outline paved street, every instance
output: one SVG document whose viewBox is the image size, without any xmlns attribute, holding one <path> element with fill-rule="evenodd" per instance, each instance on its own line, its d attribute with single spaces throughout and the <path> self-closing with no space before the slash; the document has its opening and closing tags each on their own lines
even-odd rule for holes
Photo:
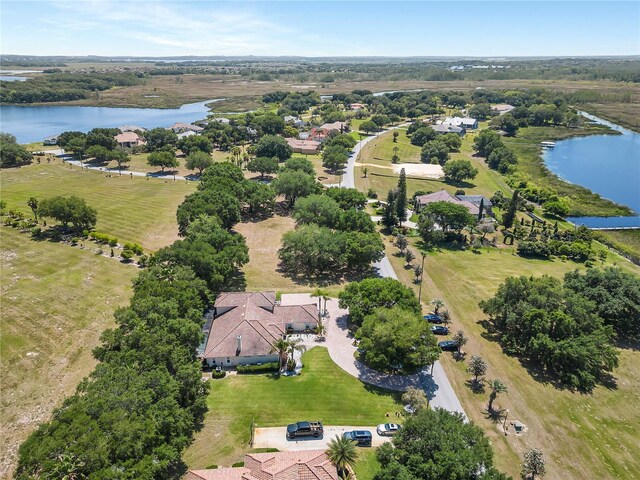
<svg viewBox="0 0 640 480">
<path fill-rule="evenodd" d="M 364 430 L 372 432 L 372 446 L 376 447 L 391 440 L 391 437 L 384 437 L 377 434 L 376 430 L 376 426 L 369 427 L 355 426 L 324 426 L 324 433 L 323 437 L 318 439 L 311 438 L 301 438 L 290 440 L 286 439 L 286 427 L 256 428 L 253 448 L 276 448 L 281 451 L 326 449 L 330 441 L 337 435 L 341 436 L 345 431 L 360 430 Z M 380 423 L 384 422 L 383 418 Z"/>
<path fill-rule="evenodd" d="M 432 374 L 429 366 L 416 374 L 407 376 L 382 373 L 368 367 L 355 358 L 356 346 L 352 344 L 354 340 L 347 328 L 348 311 L 340 308 L 337 299 L 331 299 L 326 302 L 329 315 L 324 321 L 327 329 L 325 342 L 317 342 L 313 336 L 301 336 L 302 343 L 309 349 L 319 345 L 326 347 L 332 360 L 341 368 L 348 373 L 366 383 L 383 388 L 398 391 L 404 391 L 407 387 L 412 386 L 423 388 L 426 392 L 432 406 L 442 408 L 454 412 L 465 413 L 440 363 L 435 362 Z M 317 303 L 317 298 L 312 297 L 308 294 L 282 294 L 281 305 L 295 305 Z M 390 272 L 396 275 L 386 257 L 381 262 L 381 272 Z"/>
</svg>

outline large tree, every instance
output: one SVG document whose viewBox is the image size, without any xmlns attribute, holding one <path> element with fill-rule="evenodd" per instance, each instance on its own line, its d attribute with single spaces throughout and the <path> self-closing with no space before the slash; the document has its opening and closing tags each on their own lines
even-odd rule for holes
<svg viewBox="0 0 640 480">
<path fill-rule="evenodd" d="M 355 209 L 363 209 L 367 202 L 365 194 L 353 188 L 346 188 L 332 187 L 326 190 L 326 195 L 336 201 L 342 209 L 347 210 L 352 208 Z"/>
<path fill-rule="evenodd" d="M 390 278 L 371 278 L 356 282 L 350 282 L 339 295 L 340 308 L 348 309 L 351 322 L 356 325 L 361 325 L 365 317 L 372 314 L 377 308 L 391 308 L 397 305 L 404 309 L 417 314 L 421 313 L 421 308 L 415 293 L 397 280 Z"/>
<path fill-rule="evenodd" d="M 265 174 L 273 174 L 277 172 L 279 167 L 279 161 L 278 157 L 256 157 L 248 163 L 247 168 L 250 172 L 255 172 L 260 173 L 261 177 L 264 178 Z"/>
<path fill-rule="evenodd" d="M 397 193 L 395 199 L 395 211 L 396 217 L 400 225 L 407 219 L 407 186 L 405 169 L 402 167 L 399 178 L 397 189 Z"/>
<path fill-rule="evenodd" d="M 178 142 L 178 135 L 169 129 L 161 128 L 155 128 L 145 132 L 144 136 L 146 143 L 146 149 L 150 152 L 157 151 L 167 147 L 175 147 Z"/>
<path fill-rule="evenodd" d="M 97 221 L 97 214 L 96 210 L 88 206 L 83 198 L 72 196 L 67 197 L 61 196 L 57 196 L 40 201 L 38 207 L 38 215 L 41 217 L 48 217 L 60 221 L 65 229 L 66 229 L 70 223 L 78 230 L 89 229 L 93 228 Z"/>
<path fill-rule="evenodd" d="M 306 196 L 319 191 L 319 186 L 313 177 L 301 171 L 287 171 L 282 172 L 272 184 L 277 193 L 284 196 L 289 206 L 292 208 L 298 198 Z"/>
<path fill-rule="evenodd" d="M 283 171 L 301 171 L 311 176 L 315 176 L 315 169 L 313 163 L 307 159 L 303 157 L 293 157 L 285 161 L 283 168 L 282 166 Z"/>
<path fill-rule="evenodd" d="M 151 166 L 160 167 L 162 172 L 164 172 L 165 168 L 175 168 L 179 166 L 179 163 L 175 155 L 170 152 L 166 151 L 155 151 L 150 153 L 147 159 L 147 163 Z"/>
<path fill-rule="evenodd" d="M 441 138 L 435 138 L 437 139 L 425 143 L 421 151 L 421 161 L 424 163 L 437 164 L 444 165 L 449 159 L 449 147 Z"/>
<path fill-rule="evenodd" d="M 452 480 L 487 479 L 504 479 L 508 478 L 493 468 L 493 453 L 490 442 L 482 430 L 459 413 L 451 413 L 443 409 L 424 409 L 405 420 L 403 427 L 393 439 L 393 448 L 386 447 L 378 457 L 381 462 L 381 470 L 374 476 L 374 480 L 398 479 L 403 480 L 421 480 L 444 479 Z"/>
<path fill-rule="evenodd" d="M 366 316 L 356 335 L 361 340 L 360 347 L 364 352 L 363 357 L 365 363 L 378 370 L 401 369 L 406 372 L 412 372 L 425 366 L 433 364 L 439 357 L 440 351 L 435 337 L 431 331 L 429 323 L 425 321 L 420 314 L 396 306 L 392 308 L 384 308 L 376 309 L 373 314 Z"/>
<path fill-rule="evenodd" d="M 474 168 L 469 160 L 461 159 L 456 159 L 448 162 L 444 165 L 443 169 L 445 176 L 445 181 L 454 184 L 459 184 L 465 180 L 470 179 L 474 179 L 478 173 L 478 169 Z"/>
<path fill-rule="evenodd" d="M 333 173 L 341 172 L 346 166 L 349 156 L 347 149 L 341 145 L 332 145 L 324 149 L 322 153 L 323 162 L 323 166 L 328 169 Z"/>
<path fill-rule="evenodd" d="M 2 134 L 0 137 L 0 168 L 5 168 L 16 167 L 30 164 L 32 160 L 32 154 L 24 147 L 17 144 L 14 136 L 7 134 Z"/>
<path fill-rule="evenodd" d="M 337 469 L 340 477 L 342 478 L 346 478 L 346 472 L 355 466 L 358 456 L 355 442 L 341 435 L 337 435 L 328 443 L 327 456 Z"/>
<path fill-rule="evenodd" d="M 209 167 L 213 164 L 213 160 L 210 154 L 204 151 L 196 149 L 189 154 L 186 159 L 185 165 L 187 169 L 192 170 L 197 170 L 201 176 L 205 169 Z"/>
<path fill-rule="evenodd" d="M 181 235 L 186 234 L 188 225 L 202 215 L 206 215 L 217 217 L 220 223 L 224 228 L 231 229 L 240 219 L 241 207 L 240 202 L 234 193 L 228 189 L 222 187 L 197 191 L 186 197 L 184 202 L 177 208 L 177 221 Z"/>
<path fill-rule="evenodd" d="M 469 213 L 468 209 L 464 205 L 460 205 L 442 201 L 429 203 L 423 210 L 422 214 L 429 217 L 442 228 L 443 231 L 453 230 L 460 231 L 466 227 L 473 225 L 475 222 L 475 217 Z"/>
<path fill-rule="evenodd" d="M 265 135 L 259 140 L 255 146 L 255 153 L 257 157 L 265 157 L 270 158 L 277 157 L 281 162 L 286 160 L 291 157 L 293 151 L 284 138 L 274 135 Z"/>
</svg>

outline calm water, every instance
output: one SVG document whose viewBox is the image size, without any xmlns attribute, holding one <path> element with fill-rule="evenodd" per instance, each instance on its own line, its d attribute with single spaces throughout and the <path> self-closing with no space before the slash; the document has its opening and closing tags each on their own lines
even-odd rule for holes
<svg viewBox="0 0 640 480">
<path fill-rule="evenodd" d="M 566 181 L 583 186 L 614 202 L 628 206 L 636 212 L 640 212 L 640 134 L 631 131 L 589 115 L 584 115 L 593 120 L 608 125 L 623 134 L 621 135 L 599 135 L 575 138 L 556 142 L 555 148 L 547 150 L 543 155 L 545 163 L 549 169 Z M 594 227 L 640 226 L 640 217 L 610 217 L 606 219 L 587 217 L 569 218 L 572 222 Z"/>
<path fill-rule="evenodd" d="M 0 81 L 6 81 L 10 82 L 15 81 L 26 81 L 27 79 L 27 77 L 14 76 L 8 75 L 0 75 Z"/>
<path fill-rule="evenodd" d="M 72 130 L 85 132 L 97 127 L 116 127 L 124 125 L 133 125 L 147 128 L 162 127 L 167 127 L 176 122 L 183 122 L 188 123 L 205 118 L 208 112 L 207 104 L 221 99 L 212 100 L 184 105 L 177 109 L 114 108 L 110 107 L 52 106 L 26 106 L 0 105 L 0 130 L 15 135 L 19 143 L 29 143 L 39 141 L 49 136 Z"/>
</svg>

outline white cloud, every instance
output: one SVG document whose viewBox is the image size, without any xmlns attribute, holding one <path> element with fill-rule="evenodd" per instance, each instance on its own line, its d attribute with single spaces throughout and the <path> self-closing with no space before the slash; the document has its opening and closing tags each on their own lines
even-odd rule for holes
<svg viewBox="0 0 640 480">
<path fill-rule="evenodd" d="M 51 3 L 60 13 L 48 19 L 48 23 L 63 31 L 68 30 L 94 29 L 96 38 L 108 39 L 115 43 L 119 39 L 131 39 L 148 45 L 131 45 L 127 52 L 112 52 L 113 55 L 123 54 L 134 55 L 219 55 L 268 54 L 287 45 L 280 39 L 288 33 L 287 29 L 243 7 L 243 12 L 225 10 L 218 4 L 210 2 L 191 4 L 178 2 L 170 4 L 143 2 L 124 2 L 109 0 L 92 0 L 78 2 L 56 1 Z"/>
</svg>

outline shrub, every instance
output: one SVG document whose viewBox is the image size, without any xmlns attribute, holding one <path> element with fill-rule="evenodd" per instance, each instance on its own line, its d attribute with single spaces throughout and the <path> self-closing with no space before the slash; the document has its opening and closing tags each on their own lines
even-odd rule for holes
<svg viewBox="0 0 640 480">
<path fill-rule="evenodd" d="M 237 462 L 232 465 L 233 468 L 241 467 L 244 467 L 244 462 Z"/>
<path fill-rule="evenodd" d="M 77 237 L 73 237 L 71 241 L 72 246 L 73 245 L 77 245 L 79 242 L 79 238 Z"/>
<path fill-rule="evenodd" d="M 117 246 L 118 242 L 118 239 L 113 237 L 112 237 L 108 239 L 109 246 L 113 247 Z"/>
<path fill-rule="evenodd" d="M 377 193 L 374 189 L 370 188 L 369 188 L 367 192 L 367 197 L 373 199 L 379 198 Z"/>
<path fill-rule="evenodd" d="M 130 250 L 126 249 L 122 251 L 121 255 L 122 259 L 126 261 L 130 261 L 134 256 L 134 253 Z"/>
<path fill-rule="evenodd" d="M 279 370 L 279 366 L 278 362 L 272 362 L 259 365 L 238 365 L 236 369 L 238 373 L 261 373 L 277 371 Z"/>
<path fill-rule="evenodd" d="M 211 375 L 213 379 L 220 379 L 225 377 L 226 376 L 226 372 L 224 371 L 218 371 L 214 370 Z"/>
<path fill-rule="evenodd" d="M 130 243 L 128 242 L 124 244 L 124 249 L 127 250 L 131 250 L 134 254 L 138 255 L 142 255 L 143 254 L 143 250 L 142 246 L 136 243 Z"/>
</svg>

